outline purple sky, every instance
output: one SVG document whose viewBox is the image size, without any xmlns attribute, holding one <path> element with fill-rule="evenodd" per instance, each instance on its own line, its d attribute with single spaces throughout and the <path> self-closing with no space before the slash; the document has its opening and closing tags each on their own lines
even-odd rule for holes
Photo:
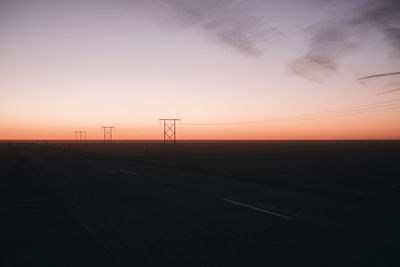
<svg viewBox="0 0 400 267">
<path fill-rule="evenodd" d="M 122 136 L 140 132 L 131 138 L 157 138 L 157 118 L 168 116 L 178 117 L 189 123 L 220 123 L 261 120 L 317 112 L 399 99 L 400 77 L 395 75 L 357 81 L 359 77 L 400 71 L 400 2 L 395 0 L 355 1 L 301 0 L 295 1 L 227 0 L 201 1 L 179 0 L 35 0 L 0 0 L 0 124 L 7 130 L 1 138 L 10 138 L 16 131 L 19 138 L 54 138 L 68 138 L 72 129 L 86 127 L 94 130 L 103 124 L 114 124 L 127 131 Z M 365 131 L 377 123 L 384 128 L 381 133 L 373 133 L 376 138 L 397 137 L 392 131 L 397 130 L 399 109 L 393 109 L 368 113 L 345 119 L 361 121 L 365 124 L 352 131 Z M 265 124 L 259 123 L 254 128 L 264 129 L 257 135 L 239 130 L 226 138 L 276 138 L 280 135 L 269 136 Z M 182 124 L 184 136 L 191 138 L 193 130 Z M 343 121 L 335 121 L 338 129 L 343 129 Z M 321 125 L 315 124 L 313 129 L 314 137 Z M 34 130 L 34 125 L 41 125 L 42 131 Z M 19 132 L 29 128 L 26 135 Z M 289 131 L 301 126 L 293 126 Z"/>
</svg>

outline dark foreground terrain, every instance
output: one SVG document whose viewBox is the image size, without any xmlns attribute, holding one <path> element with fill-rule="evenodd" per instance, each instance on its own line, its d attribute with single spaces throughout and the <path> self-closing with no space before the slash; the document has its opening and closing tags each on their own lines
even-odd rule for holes
<svg viewBox="0 0 400 267">
<path fill-rule="evenodd" d="M 163 146 L 158 142 L 122 142 L 106 145 L 97 142 L 77 144 L 63 142 L 41 143 L 0 143 L 1 232 L 2 252 L 0 266 L 399 266 L 400 210 L 400 186 L 399 141 L 341 142 L 336 141 L 294 142 L 188 142 L 179 143 L 176 148 Z"/>
</svg>

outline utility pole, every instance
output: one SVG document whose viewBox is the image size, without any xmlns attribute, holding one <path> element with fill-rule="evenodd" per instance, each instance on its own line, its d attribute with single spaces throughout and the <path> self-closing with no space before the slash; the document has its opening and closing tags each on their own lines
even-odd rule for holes
<svg viewBox="0 0 400 267">
<path fill-rule="evenodd" d="M 86 141 L 86 131 L 80 131 L 81 139 L 81 141 Z M 82 139 L 82 134 L 84 134 L 83 138 Z"/>
<path fill-rule="evenodd" d="M 74 131 L 75 135 L 75 140 L 77 144 L 78 141 L 83 142 L 81 141 L 86 141 L 86 131 Z M 78 132 L 79 134 L 79 139 L 78 136 Z M 83 138 L 82 136 L 83 133 Z"/>
<path fill-rule="evenodd" d="M 105 129 L 104 130 L 104 145 L 106 142 L 111 143 L 112 143 L 112 132 L 113 128 L 116 128 L 113 126 L 102 126 L 101 128 Z"/>
<path fill-rule="evenodd" d="M 170 141 L 174 143 L 175 146 L 176 144 L 176 122 L 179 121 L 179 122 L 182 120 L 178 119 L 159 119 L 160 122 L 163 121 L 163 126 L 164 132 L 163 130 L 164 145 L 168 142 Z"/>
</svg>

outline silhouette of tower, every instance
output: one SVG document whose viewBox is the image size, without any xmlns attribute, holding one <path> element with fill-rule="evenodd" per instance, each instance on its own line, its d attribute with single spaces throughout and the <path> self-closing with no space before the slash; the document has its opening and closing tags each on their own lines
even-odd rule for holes
<svg viewBox="0 0 400 267">
<path fill-rule="evenodd" d="M 77 144 L 78 140 L 78 132 L 80 131 L 74 131 L 75 135 L 75 141 Z"/>
<path fill-rule="evenodd" d="M 82 141 L 86 141 L 86 131 L 80 131 L 81 142 Z M 83 133 L 83 138 L 82 136 Z"/>
<path fill-rule="evenodd" d="M 86 141 L 86 131 L 74 131 L 75 135 L 75 140 L 76 142 L 81 141 L 79 142 Z M 78 135 L 79 133 L 79 137 Z"/>
<path fill-rule="evenodd" d="M 104 143 L 109 142 L 107 143 L 112 143 L 112 132 L 113 128 L 116 128 L 113 126 L 102 126 L 101 128 L 105 129 L 104 130 Z"/>
<path fill-rule="evenodd" d="M 163 128 L 164 132 L 163 136 L 164 140 L 164 145 L 168 142 L 173 142 L 174 145 L 176 145 L 176 122 L 181 120 L 179 119 L 159 119 L 159 121 L 163 121 Z"/>
</svg>

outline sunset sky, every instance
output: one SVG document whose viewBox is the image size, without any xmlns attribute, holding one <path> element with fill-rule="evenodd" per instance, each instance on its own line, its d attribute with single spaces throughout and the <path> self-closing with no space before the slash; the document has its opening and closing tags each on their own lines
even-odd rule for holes
<svg viewBox="0 0 400 267">
<path fill-rule="evenodd" d="M 242 0 L 18 0 L 0 0 L 0 139 L 73 139 L 73 130 L 87 130 L 89 139 L 102 139 L 102 125 L 114 125 L 116 139 L 161 139 L 163 126 L 158 122 L 159 118 L 179 118 L 183 121 L 178 126 L 178 139 L 400 139 L 400 85 L 400 74 L 357 80 L 364 76 L 400 72 L 400 2 L 396 0 Z"/>
</svg>

